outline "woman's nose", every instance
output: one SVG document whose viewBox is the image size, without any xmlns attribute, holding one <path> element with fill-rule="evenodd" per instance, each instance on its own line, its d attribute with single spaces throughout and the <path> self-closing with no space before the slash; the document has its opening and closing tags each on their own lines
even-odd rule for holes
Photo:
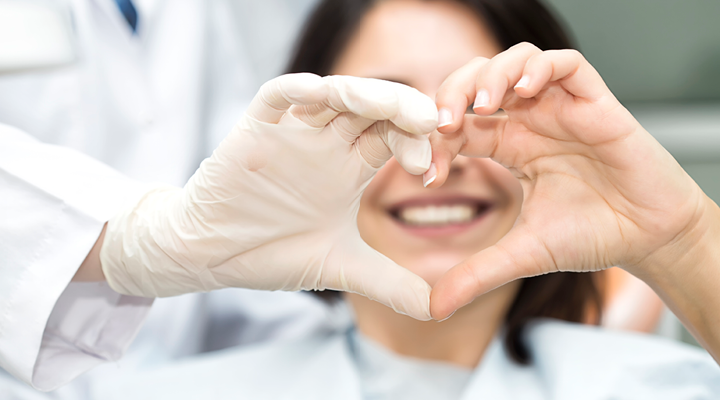
<svg viewBox="0 0 720 400">
<path fill-rule="evenodd" d="M 450 165 L 450 173 L 449 171 L 450 176 L 455 175 L 460 175 L 467 168 L 470 161 L 469 157 L 457 156 Z"/>
<path fill-rule="evenodd" d="M 448 178 L 449 179 L 455 178 L 461 176 L 468 166 L 471 160 L 467 157 L 461 156 L 457 156 L 453 161 L 451 165 L 449 173 Z"/>
</svg>

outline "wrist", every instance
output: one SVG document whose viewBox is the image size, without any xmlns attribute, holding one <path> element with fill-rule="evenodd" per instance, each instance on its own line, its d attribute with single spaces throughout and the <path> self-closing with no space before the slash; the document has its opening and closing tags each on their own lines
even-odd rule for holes
<svg viewBox="0 0 720 400">
<path fill-rule="evenodd" d="M 720 294 L 717 288 L 720 283 L 720 208 L 704 194 L 695 220 L 671 242 L 648 257 L 631 272 L 642 279 L 652 287 L 695 337 L 716 359 L 720 360 Z"/>
<path fill-rule="evenodd" d="M 183 201 L 182 190 L 171 186 L 161 185 L 148 190 L 140 197 L 131 201 L 109 220 L 100 253 L 101 266 L 106 280 L 112 289 L 121 294 L 144 297 L 160 297 L 164 295 L 155 291 L 163 285 L 155 285 L 156 281 L 161 281 L 164 271 L 171 269 L 179 258 L 175 253 L 177 235 L 182 236 L 182 222 L 174 223 L 178 216 L 182 215 Z"/>
<path fill-rule="evenodd" d="M 704 193 L 699 202 L 697 210 L 689 224 L 668 243 L 655 251 L 640 262 L 627 268 L 632 273 L 644 280 L 654 282 L 674 285 L 684 282 L 688 276 L 710 271 L 712 266 L 720 270 L 720 208 L 709 198 Z"/>
<path fill-rule="evenodd" d="M 99 237 L 82 263 L 71 281 L 78 282 L 100 282 L 106 280 L 102 269 L 100 258 L 100 253 L 104 240 L 105 235 L 107 228 L 107 223 L 105 223 Z"/>
</svg>

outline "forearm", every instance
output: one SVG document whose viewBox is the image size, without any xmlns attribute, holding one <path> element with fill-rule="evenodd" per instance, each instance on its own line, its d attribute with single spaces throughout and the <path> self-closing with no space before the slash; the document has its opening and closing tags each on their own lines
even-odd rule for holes
<svg viewBox="0 0 720 400">
<path fill-rule="evenodd" d="M 675 241 L 643 263 L 642 273 L 638 273 L 639 277 L 647 282 L 663 299 L 698 341 L 720 364 L 720 207 L 708 198 L 704 197 L 701 212 L 694 227 Z"/>
<path fill-rule="evenodd" d="M 104 239 L 107 227 L 107 223 L 106 222 L 98 238 L 98 239 L 79 268 L 72 280 L 74 282 L 98 282 L 106 280 L 101 266 L 100 257 L 100 252 Z"/>
</svg>

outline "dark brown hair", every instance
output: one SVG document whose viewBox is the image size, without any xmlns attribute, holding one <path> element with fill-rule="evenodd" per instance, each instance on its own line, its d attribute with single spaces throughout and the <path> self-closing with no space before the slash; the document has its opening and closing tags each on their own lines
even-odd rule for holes
<svg viewBox="0 0 720 400">
<path fill-rule="evenodd" d="M 602 299 L 595 274 L 579 273 L 555 273 L 525 279 L 505 318 L 505 347 L 512 359 L 522 364 L 530 364 L 531 355 L 523 341 L 523 330 L 529 321 L 536 318 L 553 318 L 573 322 L 597 322 L 600 318 Z M 322 0 L 311 15 L 297 44 L 287 73 L 309 72 L 321 75 L 328 75 L 364 16 L 378 0 Z M 544 50 L 553 49 L 576 48 L 559 22 L 544 5 L 537 0 L 455 0 L 473 10 L 487 24 L 500 46 L 506 49 L 520 42 L 530 42 Z M 339 292 L 326 291 L 314 293 L 328 300 L 339 299 Z"/>
</svg>

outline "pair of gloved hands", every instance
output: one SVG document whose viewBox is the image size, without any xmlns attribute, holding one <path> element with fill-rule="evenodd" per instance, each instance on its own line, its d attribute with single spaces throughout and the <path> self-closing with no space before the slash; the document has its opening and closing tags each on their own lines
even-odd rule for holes
<svg viewBox="0 0 720 400">
<path fill-rule="evenodd" d="M 283 76 L 265 84 L 238 125 L 183 188 L 158 187 L 109 222 L 101 253 L 102 269 L 111 287 L 121 293 L 142 296 L 165 296 L 230 287 L 276 290 L 333 289 L 360 293 L 417 319 L 442 319 L 478 295 L 514 279 L 557 271 L 592 271 L 618 264 L 638 275 L 652 273 L 653 264 L 684 250 L 678 243 L 693 242 L 705 214 L 717 209 L 665 150 L 652 138 L 614 97 L 595 70 L 576 51 L 542 51 L 523 43 L 489 60 L 478 58 L 451 75 L 436 96 L 443 134 L 432 134 L 432 149 L 427 135 L 439 126 L 435 102 L 415 90 L 396 83 L 349 77 L 321 77 L 305 74 Z M 520 179 L 524 190 L 523 210 L 514 228 L 498 243 L 451 270 L 435 285 L 432 302 L 430 285 L 369 247 L 359 236 L 356 220 L 360 197 L 377 170 L 393 155 L 408 172 L 422 175 L 434 161 L 437 177 L 429 187 L 440 186 L 447 176 L 451 160 L 458 154 L 492 158 L 507 167 Z M 466 108 L 474 100 L 476 115 L 464 115 Z M 502 106 L 506 115 L 487 118 Z"/>
</svg>

